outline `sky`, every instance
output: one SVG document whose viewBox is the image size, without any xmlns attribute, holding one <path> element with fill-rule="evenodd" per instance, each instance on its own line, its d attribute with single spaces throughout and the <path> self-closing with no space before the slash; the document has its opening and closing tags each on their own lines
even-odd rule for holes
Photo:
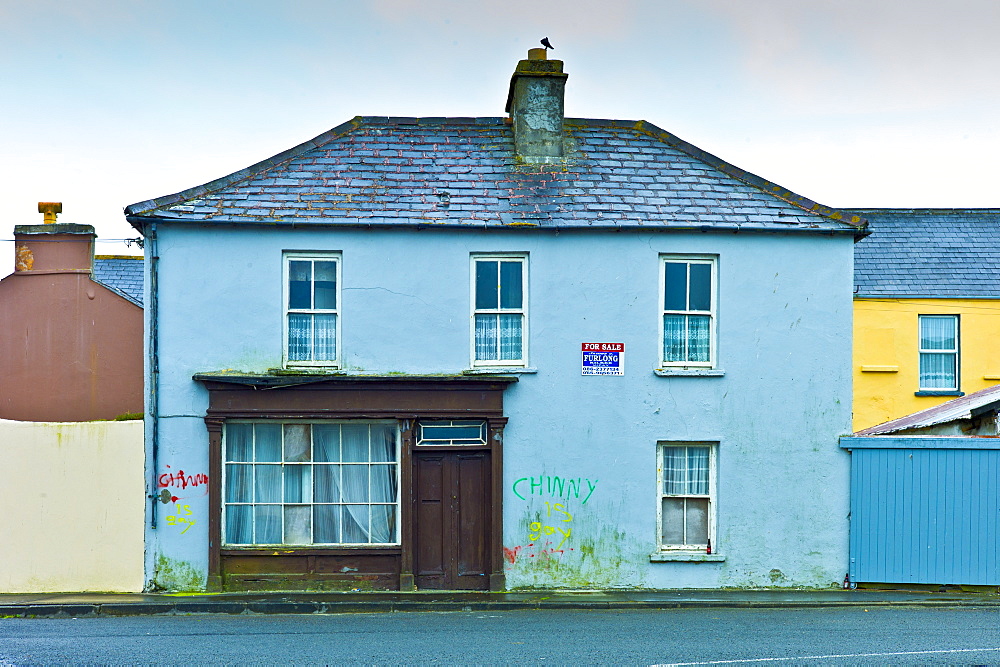
<svg viewBox="0 0 1000 667">
<path fill-rule="evenodd" d="M 97 254 L 140 254 L 122 240 L 139 236 L 123 218 L 124 206 L 203 184 L 291 148 L 357 115 L 430 116 L 503 116 L 510 75 L 518 60 L 547 36 L 567 72 L 566 113 L 571 117 L 646 120 L 725 160 L 824 205 L 842 208 L 1000 207 L 995 156 L 1000 154 L 1000 39 L 1000 1 L 984 0 L 571 0 L 480 2 L 473 0 L 281 0 L 0 0 L 0 277 L 13 271 L 13 225 L 41 223 L 38 201 L 63 201 L 62 222 L 94 225 L 98 234 Z"/>
</svg>

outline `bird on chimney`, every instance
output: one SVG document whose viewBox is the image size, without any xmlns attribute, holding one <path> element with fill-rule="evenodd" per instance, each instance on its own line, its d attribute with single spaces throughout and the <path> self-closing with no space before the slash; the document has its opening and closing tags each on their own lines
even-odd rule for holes
<svg viewBox="0 0 1000 667">
<path fill-rule="evenodd" d="M 547 49 L 551 49 L 555 48 L 550 44 L 548 37 L 545 37 L 540 40 L 540 43 Z"/>
</svg>

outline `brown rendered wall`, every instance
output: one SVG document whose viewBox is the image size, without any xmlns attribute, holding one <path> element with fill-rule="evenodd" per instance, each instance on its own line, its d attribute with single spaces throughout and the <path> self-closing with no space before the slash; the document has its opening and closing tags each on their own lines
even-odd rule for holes
<svg viewBox="0 0 1000 667">
<path fill-rule="evenodd" d="M 27 421 L 83 421 L 112 418 L 128 412 L 139 413 L 143 408 L 143 309 L 90 279 L 94 234 L 87 226 L 69 225 L 65 228 L 86 228 L 72 233 L 54 233 L 64 225 L 51 225 L 45 233 L 17 233 L 37 228 L 15 227 L 16 271 L 0 281 L 0 418 Z"/>
</svg>

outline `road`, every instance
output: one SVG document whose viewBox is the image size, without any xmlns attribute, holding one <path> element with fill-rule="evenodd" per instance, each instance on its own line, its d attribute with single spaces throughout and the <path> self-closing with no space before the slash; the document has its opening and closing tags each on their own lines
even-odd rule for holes
<svg viewBox="0 0 1000 667">
<path fill-rule="evenodd" d="M 103 617 L 73 619 L 0 619 L 0 665 L 103 664 L 181 665 L 186 664 L 622 664 L 635 665 L 698 664 L 774 665 L 797 664 L 1000 664 L 1000 610 L 990 608 L 856 607 L 816 609 L 687 609 L 655 611 L 540 610 L 492 612 L 426 612 L 377 614 Z"/>
</svg>

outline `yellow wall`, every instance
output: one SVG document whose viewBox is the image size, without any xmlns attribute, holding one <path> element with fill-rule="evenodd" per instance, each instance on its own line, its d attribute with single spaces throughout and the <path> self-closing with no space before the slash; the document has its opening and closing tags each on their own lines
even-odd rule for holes
<svg viewBox="0 0 1000 667">
<path fill-rule="evenodd" d="M 136 592 L 143 590 L 143 539 L 145 502 L 143 425 L 141 421 L 70 423 L 23 422 L 0 420 L 0 468 L 3 472 L 4 511 L 0 515 L 0 592 L 69 592 L 92 591 Z"/>
<path fill-rule="evenodd" d="M 934 299 L 883 299 L 857 298 L 854 302 L 854 394 L 853 427 L 856 431 L 952 400 L 953 396 L 936 396 L 920 397 L 913 395 L 918 389 L 918 315 L 937 314 L 959 315 L 959 389 L 966 394 L 1000 383 L 1000 300 Z"/>
</svg>

